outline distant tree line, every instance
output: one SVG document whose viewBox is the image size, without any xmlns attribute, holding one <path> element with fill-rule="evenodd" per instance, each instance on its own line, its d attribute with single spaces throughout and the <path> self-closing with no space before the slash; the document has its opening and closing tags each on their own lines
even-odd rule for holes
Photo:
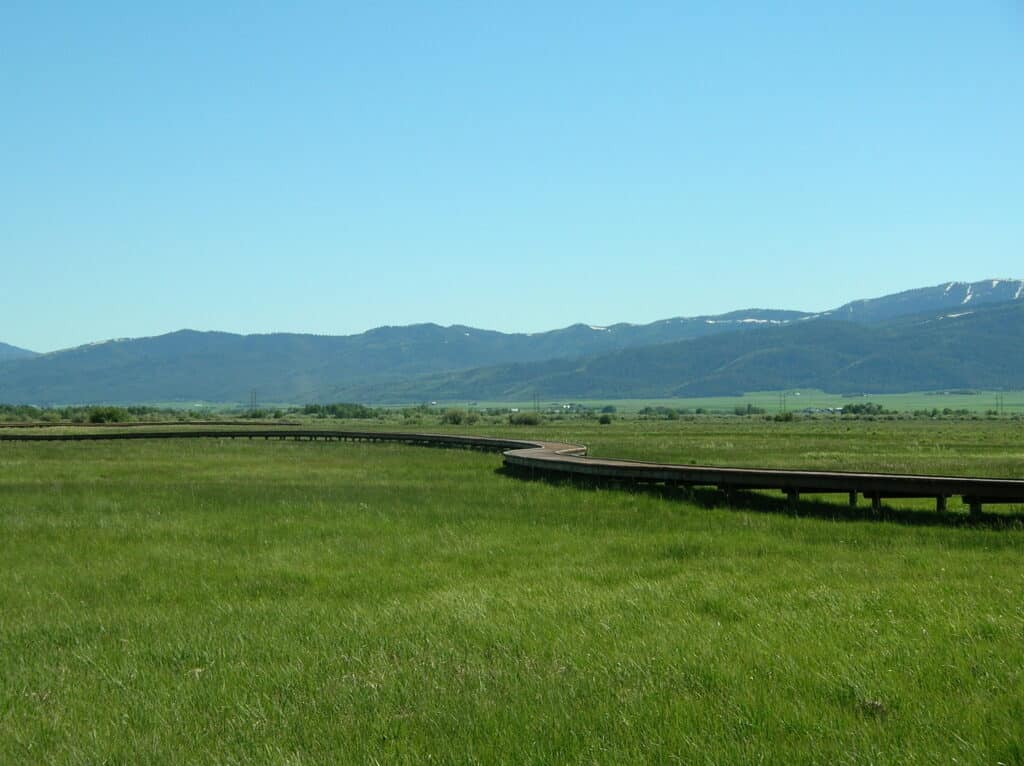
<svg viewBox="0 0 1024 766">
<path fill-rule="evenodd" d="M 842 410 L 842 415 L 872 415 L 895 414 L 888 411 L 881 405 L 871 402 L 865 402 L 861 403 L 848 403 L 843 405 Z"/>
<path fill-rule="evenodd" d="M 923 418 L 937 418 L 941 416 L 946 417 L 952 416 L 957 417 L 963 417 L 972 415 L 970 410 L 964 408 L 960 409 L 955 409 L 947 407 L 940 410 L 939 408 L 913 410 L 913 416 Z M 987 410 L 985 415 L 989 417 L 997 417 L 999 414 L 998 410 Z"/>
<path fill-rule="evenodd" d="M 0 422 L 14 423 L 19 422 L 30 422 L 49 423 L 68 422 L 76 424 L 92 423 L 97 424 L 172 419 L 192 419 L 198 416 L 207 416 L 206 412 L 187 411 L 147 406 L 130 406 L 124 407 L 103 405 L 48 407 L 39 407 L 28 405 L 0 404 Z"/>
<path fill-rule="evenodd" d="M 307 404 L 301 410 L 302 414 L 323 418 L 350 419 L 374 419 L 382 416 L 382 411 L 361 404 L 340 402 L 342 403 L 318 404 Z"/>
<path fill-rule="evenodd" d="M 763 415 L 767 411 L 763 408 L 754 406 L 749 403 L 745 405 L 737 405 L 734 410 L 734 414 L 738 416 L 759 415 Z"/>
</svg>

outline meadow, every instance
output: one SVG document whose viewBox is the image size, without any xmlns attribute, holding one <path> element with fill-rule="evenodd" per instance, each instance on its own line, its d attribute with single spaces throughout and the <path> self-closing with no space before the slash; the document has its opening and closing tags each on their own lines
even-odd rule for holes
<svg viewBox="0 0 1024 766">
<path fill-rule="evenodd" d="M 0 444 L 0 763 L 624 763 L 846 763 L 1024 763 L 1024 530 L 1015 507 L 1001 510 L 1005 523 L 969 524 L 960 512 L 873 518 L 823 510 L 793 515 L 764 503 L 730 508 L 709 499 L 516 480 L 502 473 L 499 455 L 394 445 L 227 441 Z M 676 421 L 552 421 L 531 429 L 490 423 L 445 430 L 558 438 L 592 445 L 592 454 L 720 464 L 866 468 L 1024 477 L 1020 421 L 796 421 L 708 418 Z"/>
<path fill-rule="evenodd" d="M 847 404 L 868 401 L 879 404 L 888 410 L 908 413 L 920 410 L 964 410 L 977 414 L 995 411 L 1002 415 L 1024 415 L 1024 391 L 941 391 L 886 394 L 836 394 L 813 389 L 795 389 L 786 391 L 755 391 L 736 396 L 718 396 L 660 399 L 593 399 L 573 400 L 573 404 L 595 409 L 611 406 L 619 412 L 632 414 L 649 407 L 664 407 L 694 412 L 731 413 L 738 407 L 755 407 L 770 413 L 842 407 Z M 535 403 L 530 401 L 481 401 L 457 403 L 453 406 L 471 406 L 479 408 L 505 408 L 514 407 L 524 411 L 533 409 Z M 568 402 L 544 399 L 539 403 L 546 409 L 557 408 Z"/>
</svg>

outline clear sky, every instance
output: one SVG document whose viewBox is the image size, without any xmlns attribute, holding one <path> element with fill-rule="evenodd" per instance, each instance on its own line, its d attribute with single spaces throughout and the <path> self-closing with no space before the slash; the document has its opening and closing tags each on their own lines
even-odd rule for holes
<svg viewBox="0 0 1024 766">
<path fill-rule="evenodd" d="M 43 351 L 114 337 L 153 335 L 185 327 L 243 332 L 285 331 L 348 334 L 380 325 L 429 321 L 524 331 L 712 313 L 750 306 L 820 310 L 858 298 L 947 281 L 1024 276 L 1024 3 L 1013 0 L 866 2 L 378 2 L 66 2 L 6 0 L 0 6 L 0 341 Z"/>
</svg>

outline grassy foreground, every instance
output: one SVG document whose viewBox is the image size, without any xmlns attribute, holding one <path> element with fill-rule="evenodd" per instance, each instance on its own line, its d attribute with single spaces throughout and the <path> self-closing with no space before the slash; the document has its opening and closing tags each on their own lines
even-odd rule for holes
<svg viewBox="0 0 1024 766">
<path fill-rule="evenodd" d="M 461 763 L 667 762 L 1023 763 L 1024 755 L 1024 530 L 841 521 L 702 507 L 652 495 L 517 481 L 496 472 L 501 458 L 486 454 L 380 445 L 200 442 L 181 443 L 2 444 L 0 452 L 0 762 Z M 677 442 L 655 429 L 644 457 L 670 457 L 706 442 L 770 440 L 754 432 L 695 432 L 687 445 L 686 424 L 675 424 Z M 613 427 L 575 432 L 606 454 L 625 454 L 638 436 Z M 877 423 L 835 438 L 852 453 L 870 456 Z M 781 459 L 812 450 L 782 446 L 826 437 L 793 429 L 773 432 Z M 915 465 L 929 464 L 899 432 L 886 432 L 884 454 L 904 450 Z M 1009 431 L 994 436 L 1007 473 L 1021 473 Z M 988 442 L 990 432 L 970 431 L 962 445 Z"/>
</svg>

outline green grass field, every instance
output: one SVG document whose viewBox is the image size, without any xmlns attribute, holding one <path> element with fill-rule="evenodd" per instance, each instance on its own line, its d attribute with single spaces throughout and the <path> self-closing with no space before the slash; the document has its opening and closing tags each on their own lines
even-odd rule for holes
<svg viewBox="0 0 1024 766">
<path fill-rule="evenodd" d="M 835 408 L 851 403 L 873 402 L 895 412 L 913 412 L 917 410 L 965 410 L 979 415 L 993 410 L 1005 415 L 1024 415 L 1024 391 L 997 392 L 993 391 L 959 392 L 920 392 L 897 394 L 844 395 L 828 393 L 813 389 L 793 389 L 785 392 L 775 391 L 752 392 L 739 396 L 705 397 L 661 399 L 573 400 L 574 403 L 597 409 L 610 405 L 624 413 L 634 413 L 646 407 L 664 407 L 694 411 L 698 409 L 713 413 L 732 413 L 736 407 L 754 406 L 773 414 L 783 410 L 798 412 L 807 408 Z M 515 407 L 525 411 L 533 410 L 535 402 L 529 401 L 479 401 L 454 403 L 450 406 L 471 406 L 482 409 Z M 565 405 L 569 400 L 552 400 L 544 398 L 540 402 L 541 409 L 548 410 Z"/>
<path fill-rule="evenodd" d="M 964 410 L 980 415 L 994 410 L 1005 416 L 1024 415 L 1024 391 L 916 392 L 895 394 L 845 395 L 825 392 L 814 389 L 793 389 L 785 391 L 769 391 L 749 392 L 739 396 L 698 397 L 661 399 L 561 399 L 541 398 L 538 403 L 531 400 L 488 400 L 426 402 L 435 408 L 458 407 L 479 410 L 516 408 L 524 412 L 533 410 L 536 403 L 546 412 L 559 409 L 570 402 L 595 409 L 613 405 L 620 413 L 635 413 L 647 407 L 662 407 L 719 414 L 731 414 L 738 407 L 754 406 L 773 414 L 782 410 L 798 412 L 807 408 L 835 408 L 851 403 L 875 402 L 894 412 L 909 413 L 919 410 Z M 215 417 L 219 414 L 243 412 L 250 406 L 247 402 L 168 402 L 157 401 L 147 403 L 152 407 Z M 260 401 L 258 407 L 272 411 L 278 409 L 286 411 L 297 405 L 286 402 Z M 399 410 L 410 405 L 381 404 L 384 409 Z"/>
<path fill-rule="evenodd" d="M 920 523 L 864 520 L 808 514 L 721 507 L 659 495 L 515 480 L 501 473 L 498 455 L 386 445 L 270 442 L 0 443 L 0 763 L 793 763 L 1024 763 L 1024 529 L 1010 507 L 1005 524 L 966 525 L 956 511 L 943 521 L 921 507 Z M 588 442 L 594 454 L 718 463 L 868 468 L 1024 476 L 1022 424 L 1009 421 L 795 422 L 710 419 L 691 421 L 618 421 L 607 427 L 572 420 L 505 432 Z"/>
</svg>

